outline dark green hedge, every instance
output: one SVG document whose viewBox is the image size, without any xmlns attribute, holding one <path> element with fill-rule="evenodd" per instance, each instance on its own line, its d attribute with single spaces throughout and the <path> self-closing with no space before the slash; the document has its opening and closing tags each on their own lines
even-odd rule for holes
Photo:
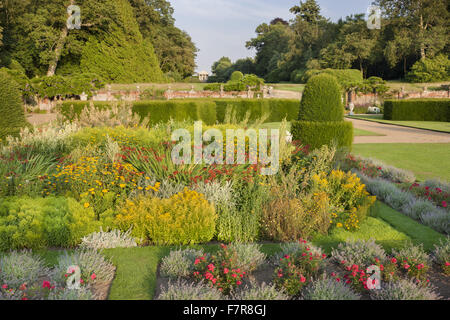
<svg viewBox="0 0 450 320">
<path fill-rule="evenodd" d="M 266 113 L 271 114 L 266 122 L 278 122 L 286 118 L 288 122 L 297 119 L 299 100 L 281 99 L 187 99 L 182 100 L 157 101 L 153 100 L 133 102 L 133 110 L 142 117 L 149 116 L 151 124 L 168 121 L 171 118 L 175 120 L 184 120 L 189 118 L 192 120 L 201 120 L 208 124 L 220 123 L 224 122 L 227 111 L 235 114 L 238 122 L 244 119 L 248 110 L 250 111 L 250 120 L 254 120 L 259 118 Z M 81 114 L 82 110 L 90 103 L 77 101 L 69 101 L 63 103 L 59 108 L 60 112 L 69 120 L 73 120 L 74 116 Z M 94 105 L 99 108 L 106 108 L 112 103 L 108 102 L 95 102 Z"/>
<path fill-rule="evenodd" d="M 387 100 L 384 104 L 384 119 L 387 120 L 414 121 L 440 121 L 445 122 L 450 121 L 450 99 L 410 99 L 406 100 Z"/>
<path fill-rule="evenodd" d="M 338 147 L 345 147 L 351 150 L 353 139 L 353 126 L 351 122 L 344 122 L 346 121 L 339 122 L 335 121 L 327 122 L 296 121 L 295 121 L 292 124 L 292 131 L 293 139 L 300 142 L 305 145 L 309 145 L 311 149 L 317 149 L 324 145 L 330 145 L 334 139 L 337 143 Z"/>
<path fill-rule="evenodd" d="M 189 119 L 196 121 L 197 120 L 201 120 L 206 124 L 211 125 L 216 123 L 216 106 L 213 101 L 200 101 L 178 100 L 172 100 L 168 101 L 147 101 L 135 102 L 133 105 L 133 111 L 138 114 L 143 118 L 148 116 L 151 124 L 169 121 L 171 118 L 177 121 L 181 121 Z"/>
</svg>

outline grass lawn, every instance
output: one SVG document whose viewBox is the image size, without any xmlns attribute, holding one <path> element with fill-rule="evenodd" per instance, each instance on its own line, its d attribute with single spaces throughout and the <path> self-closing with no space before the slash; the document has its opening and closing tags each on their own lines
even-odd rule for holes
<svg viewBox="0 0 450 320">
<path fill-rule="evenodd" d="M 266 85 L 274 87 L 275 90 L 282 90 L 286 91 L 299 92 L 303 93 L 305 86 L 304 84 L 300 84 L 284 83 L 280 83 L 276 84 L 268 84 Z"/>
<path fill-rule="evenodd" d="M 450 122 L 445 122 L 423 121 L 398 121 L 384 120 L 382 115 L 355 115 L 353 116 L 348 116 L 351 118 L 366 120 L 382 123 L 410 127 L 421 129 L 424 129 L 450 133 Z"/>
<path fill-rule="evenodd" d="M 364 130 L 354 128 L 354 135 L 357 136 L 383 136 L 380 134 Z M 261 126 L 261 128 L 266 129 L 279 129 L 281 123 L 279 122 L 276 122 L 272 123 L 266 123 Z M 291 128 L 291 124 L 289 121 L 288 123 L 288 128 L 289 132 Z"/>
<path fill-rule="evenodd" d="M 353 154 L 374 158 L 382 161 L 387 164 L 414 172 L 417 178 L 422 181 L 427 179 L 440 178 L 440 179 L 450 181 L 450 144 L 355 144 L 353 147 Z"/>
</svg>

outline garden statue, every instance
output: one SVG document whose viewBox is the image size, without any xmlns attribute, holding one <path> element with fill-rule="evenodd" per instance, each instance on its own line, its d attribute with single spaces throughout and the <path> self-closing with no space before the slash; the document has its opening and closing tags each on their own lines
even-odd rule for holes
<svg viewBox="0 0 450 320">
<path fill-rule="evenodd" d="M 83 93 L 80 95 L 80 100 L 83 101 L 87 101 L 88 96 L 85 92 L 81 92 Z"/>
<path fill-rule="evenodd" d="M 349 105 L 350 115 L 354 115 L 354 110 L 355 106 L 353 102 L 350 102 Z"/>
</svg>

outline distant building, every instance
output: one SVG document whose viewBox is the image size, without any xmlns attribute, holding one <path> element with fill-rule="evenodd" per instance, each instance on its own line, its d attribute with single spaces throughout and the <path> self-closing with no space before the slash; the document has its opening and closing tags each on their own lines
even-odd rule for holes
<svg viewBox="0 0 450 320">
<path fill-rule="evenodd" d="M 199 80 L 203 82 L 207 82 L 209 77 L 209 73 L 205 71 L 202 71 L 198 73 Z"/>
</svg>

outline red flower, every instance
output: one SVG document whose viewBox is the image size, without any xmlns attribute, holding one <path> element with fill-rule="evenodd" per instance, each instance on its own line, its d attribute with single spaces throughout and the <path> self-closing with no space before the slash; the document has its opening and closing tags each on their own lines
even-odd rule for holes
<svg viewBox="0 0 450 320">
<path fill-rule="evenodd" d="M 237 285 L 241 285 L 243 283 L 241 281 L 237 281 L 236 283 Z"/>
<path fill-rule="evenodd" d="M 236 274 L 232 274 L 232 277 L 235 278 L 238 276 Z"/>
<path fill-rule="evenodd" d="M 94 272 L 91 276 L 91 279 L 94 280 L 95 280 L 97 276 L 96 275 Z"/>
<path fill-rule="evenodd" d="M 450 262 L 446 262 L 445 265 L 445 266 L 449 267 L 447 266 L 450 266 Z"/>
<path fill-rule="evenodd" d="M 423 264 L 419 264 L 418 266 L 417 264 L 417 269 L 420 270 L 424 268 L 424 265 Z"/>
<path fill-rule="evenodd" d="M 304 276 L 301 276 L 300 278 L 300 282 L 303 283 L 305 283 L 306 279 Z"/>
<path fill-rule="evenodd" d="M 229 270 L 228 268 L 224 268 L 224 274 L 228 274 Z"/>
<path fill-rule="evenodd" d="M 395 264 L 397 263 L 397 259 L 396 258 L 392 258 L 391 261 L 394 265 Z"/>
<path fill-rule="evenodd" d="M 7 289 L 8 287 L 8 285 L 7 284 L 3 284 L 2 287 L 3 289 Z"/>
<path fill-rule="evenodd" d="M 447 208 L 448 205 L 446 201 L 442 201 L 442 207 Z"/>
<path fill-rule="evenodd" d="M 406 270 L 410 268 L 410 265 L 406 264 L 405 263 L 404 267 Z"/>
<path fill-rule="evenodd" d="M 43 281 L 42 288 L 46 288 L 50 289 L 51 287 L 51 285 L 49 281 Z"/>
</svg>

